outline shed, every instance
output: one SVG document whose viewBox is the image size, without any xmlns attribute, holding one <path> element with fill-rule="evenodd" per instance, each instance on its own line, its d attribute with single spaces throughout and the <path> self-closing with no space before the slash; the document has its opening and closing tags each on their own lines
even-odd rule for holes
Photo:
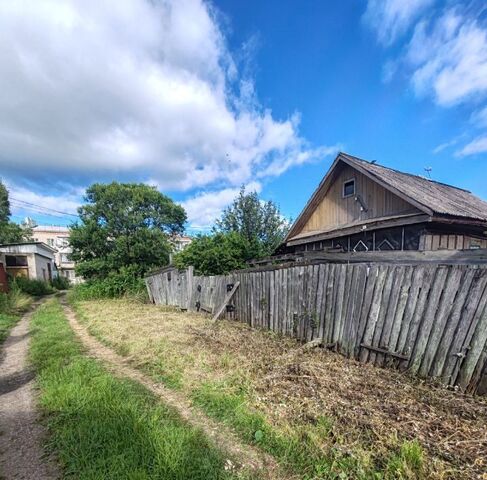
<svg viewBox="0 0 487 480">
<path fill-rule="evenodd" d="M 41 242 L 27 242 L 25 243 L 13 243 L 0 245 L 0 261 L 5 267 L 7 273 L 14 277 L 18 276 L 22 276 L 33 279 L 49 281 L 56 276 L 56 270 L 54 258 L 55 250 L 51 247 Z"/>
</svg>

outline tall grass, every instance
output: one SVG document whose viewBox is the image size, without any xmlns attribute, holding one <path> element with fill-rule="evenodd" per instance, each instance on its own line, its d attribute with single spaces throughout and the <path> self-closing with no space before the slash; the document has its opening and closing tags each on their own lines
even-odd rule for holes
<svg viewBox="0 0 487 480">
<path fill-rule="evenodd" d="M 33 334 L 31 350 L 31 359 L 38 373 L 38 382 L 40 390 L 40 404 L 46 415 L 46 421 L 50 433 L 49 448 L 55 451 L 64 469 L 65 477 L 84 480 L 113 479 L 196 479 L 218 479 L 237 478 L 225 470 L 225 456 L 211 445 L 200 431 L 189 426 L 171 409 L 157 401 L 149 392 L 131 381 L 119 379 L 108 373 L 98 362 L 83 355 L 82 351 L 64 317 L 58 301 L 53 299 L 40 308 L 33 318 Z"/>
<path fill-rule="evenodd" d="M 7 293 L 0 292 L 0 344 L 2 344 L 7 337 L 12 327 L 16 324 L 20 317 L 20 315 L 28 309 L 32 302 L 32 298 L 28 295 L 22 292 L 17 288 L 13 288 Z"/>
</svg>

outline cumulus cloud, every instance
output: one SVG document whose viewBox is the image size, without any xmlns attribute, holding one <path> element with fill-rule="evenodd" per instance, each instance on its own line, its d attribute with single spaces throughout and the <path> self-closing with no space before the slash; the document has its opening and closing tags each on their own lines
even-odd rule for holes
<svg viewBox="0 0 487 480">
<path fill-rule="evenodd" d="M 415 69 L 411 79 L 417 93 L 421 95 L 431 93 L 440 106 L 451 106 L 467 100 L 479 94 L 484 95 L 487 91 L 487 30 L 478 23 L 476 19 L 469 19 L 454 10 L 448 10 L 439 19 L 432 23 L 421 22 L 417 25 L 408 50 L 408 59 Z"/>
<path fill-rule="evenodd" d="M 378 40 L 381 44 L 388 46 L 392 44 L 400 35 L 404 34 L 421 13 L 435 1 L 433 0 L 368 0 L 366 10 L 363 17 L 364 22 L 370 26 L 376 32 Z"/>
<path fill-rule="evenodd" d="M 202 0 L 130 0 L 118 1 L 76 0 L 28 0 L 20 2 L 0 2 L 0 166 L 9 171 L 12 176 L 22 174 L 34 178 L 45 174 L 70 176 L 87 182 L 99 177 L 111 178 L 154 179 L 161 188 L 179 190 L 223 186 L 227 189 L 266 175 L 277 175 L 291 167 L 320 157 L 326 150 L 311 148 L 299 134 L 299 115 L 279 120 L 259 103 L 251 80 L 240 75 L 237 63 L 229 51 L 213 8 Z"/>
<path fill-rule="evenodd" d="M 485 129 L 480 135 L 476 131 L 476 136 L 456 152 L 457 157 L 486 152 L 487 107 L 478 109 L 479 102 L 485 101 L 487 94 L 487 27 L 481 9 L 476 8 L 475 2 L 450 2 L 442 9 L 431 9 L 434 1 L 383 1 L 369 0 L 364 17 L 372 27 L 376 29 L 379 42 L 388 46 L 401 35 L 406 37 L 406 47 L 395 62 L 400 62 L 407 68 L 414 91 L 418 97 L 430 97 L 439 107 L 448 108 L 462 104 L 475 110 L 471 117 L 471 125 L 476 129 Z M 462 135 L 437 146 L 432 153 L 438 153 L 457 144 L 466 135 Z M 384 65 L 384 73 L 387 80 L 392 79 L 389 70 L 390 61 Z M 408 28 L 415 24 L 410 38 L 406 34 Z"/>
<path fill-rule="evenodd" d="M 222 212 L 225 207 L 232 203 L 239 193 L 240 188 L 228 188 L 218 191 L 202 192 L 186 200 L 182 204 L 186 211 L 188 216 L 188 221 L 193 228 L 199 228 L 206 229 L 210 226 L 220 217 Z M 261 191 L 261 184 L 258 182 L 252 182 L 246 185 L 246 190 L 259 192 Z"/>
</svg>

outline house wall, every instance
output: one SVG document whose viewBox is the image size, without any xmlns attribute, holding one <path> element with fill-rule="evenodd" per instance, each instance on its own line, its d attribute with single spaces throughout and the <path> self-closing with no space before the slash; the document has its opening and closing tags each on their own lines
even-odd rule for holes
<svg viewBox="0 0 487 480">
<path fill-rule="evenodd" d="M 418 209 L 349 166 L 342 166 L 337 172 L 328 191 L 302 229 L 299 233 L 321 230 L 337 227 L 341 227 L 357 221 L 394 215 L 410 213 L 421 213 Z M 343 182 L 350 180 L 355 178 L 355 195 L 343 199 Z M 355 199 L 359 194 L 366 205 L 368 211 L 362 211 L 360 202 Z"/>
<path fill-rule="evenodd" d="M 429 251 L 444 250 L 457 250 L 480 249 L 487 249 L 487 239 L 475 237 L 469 235 L 459 234 L 433 233 L 425 233 L 420 240 L 419 250 Z"/>
<path fill-rule="evenodd" d="M 49 275 L 49 264 L 51 268 L 51 277 L 52 275 L 53 267 L 53 263 L 50 259 L 43 257 L 39 255 L 34 255 L 33 262 L 32 262 L 34 266 L 35 270 L 35 276 L 30 278 L 35 278 L 39 280 L 48 281 L 50 280 Z M 30 262 L 29 264 L 29 271 L 30 269 Z"/>
</svg>

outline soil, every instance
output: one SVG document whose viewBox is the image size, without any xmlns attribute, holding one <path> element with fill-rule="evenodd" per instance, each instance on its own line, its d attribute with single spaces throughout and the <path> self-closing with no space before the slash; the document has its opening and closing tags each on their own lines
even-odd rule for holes
<svg viewBox="0 0 487 480">
<path fill-rule="evenodd" d="M 40 417 L 36 407 L 35 374 L 29 367 L 28 360 L 29 336 L 29 325 L 32 311 L 22 317 L 20 321 L 12 330 L 10 335 L 4 343 L 0 362 L 0 478 L 16 480 L 24 479 L 29 480 L 53 480 L 59 478 L 58 468 L 53 458 L 46 455 L 42 446 L 46 433 L 44 428 L 39 421 Z"/>
</svg>

